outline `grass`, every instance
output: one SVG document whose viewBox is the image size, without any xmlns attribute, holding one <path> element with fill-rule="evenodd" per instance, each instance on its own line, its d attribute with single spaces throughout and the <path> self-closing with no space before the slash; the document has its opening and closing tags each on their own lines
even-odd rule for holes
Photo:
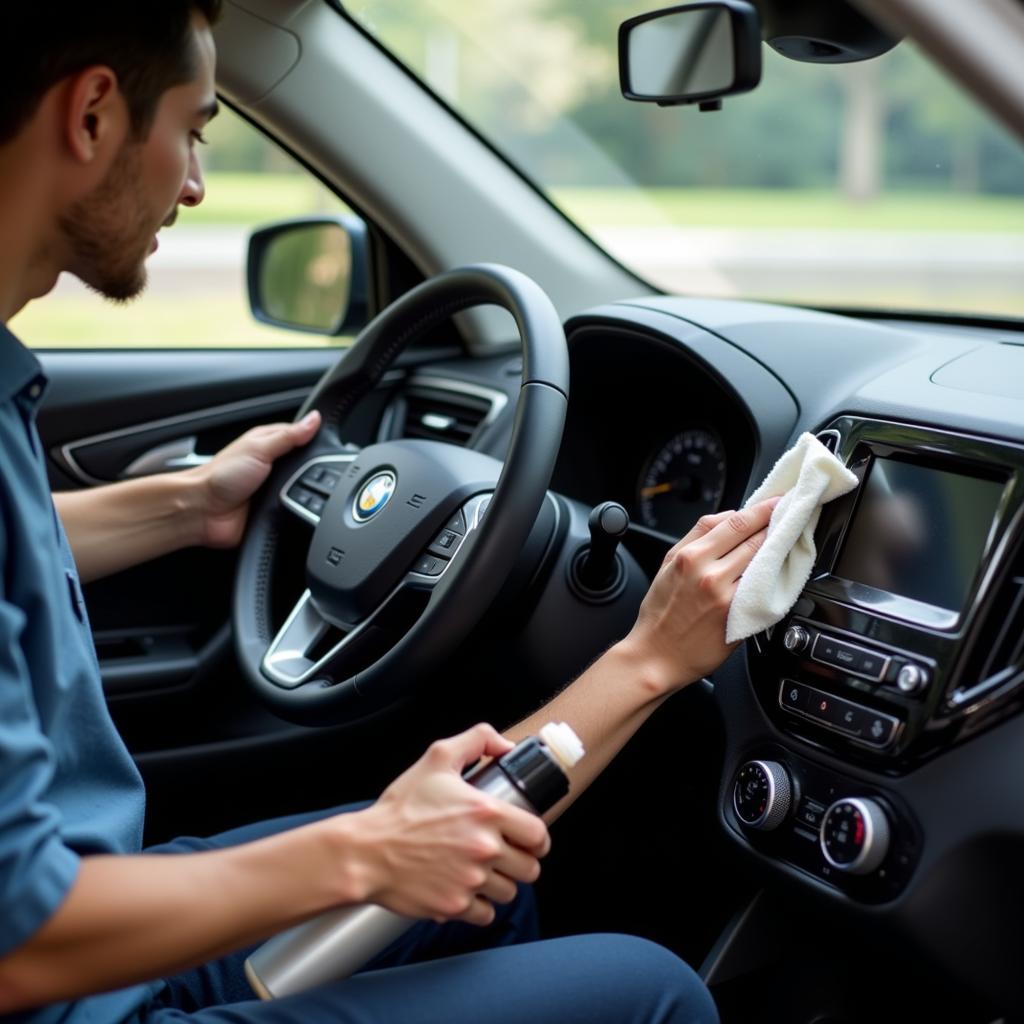
<svg viewBox="0 0 1024 1024">
<path fill-rule="evenodd" d="M 217 172 L 206 174 L 206 200 L 194 209 L 182 209 L 180 223 L 187 226 L 256 225 L 280 219 L 323 213 L 345 213 L 350 209 L 311 176 L 304 174 L 254 174 Z"/>
<path fill-rule="evenodd" d="M 606 226 L 656 226 L 670 223 L 685 227 L 711 227 L 880 231 L 946 231 L 1024 233 L 1024 199 L 1013 197 L 948 193 L 889 193 L 869 202 L 854 202 L 833 191 L 658 189 L 637 193 L 606 189 L 565 189 L 555 191 L 555 198 L 568 214 L 584 224 Z"/>
<path fill-rule="evenodd" d="M 553 198 L 572 216 L 585 225 L 616 226 L 656 226 L 672 223 L 680 226 L 709 227 L 887 231 L 950 231 L 1024 233 L 1024 200 L 1018 197 L 935 192 L 889 192 L 870 202 L 852 202 L 834 190 L 813 191 L 662 188 L 639 192 L 597 188 L 555 189 Z M 254 225 L 267 221 L 310 214 L 344 212 L 347 208 L 315 180 L 305 175 L 212 173 L 207 176 L 207 199 L 200 207 L 182 212 L 181 223 L 189 225 Z"/>
<path fill-rule="evenodd" d="M 134 303 L 116 308 L 93 294 L 75 294 L 33 303 L 11 321 L 11 329 L 31 348 L 248 348 L 323 347 L 345 341 L 276 329 L 254 322 L 241 295 L 203 295 L 185 302 L 172 295 L 147 295 Z"/>
<path fill-rule="evenodd" d="M 910 232 L 958 231 L 1008 235 L 1024 233 L 1024 201 L 1009 197 L 927 193 L 892 193 L 864 205 L 850 202 L 834 192 L 659 189 L 640 195 L 609 189 L 563 189 L 556 192 L 556 200 L 579 222 L 606 228 L 676 224 L 683 227 L 739 229 Z M 145 348 L 150 347 L 313 347 L 337 342 L 270 328 L 253 322 L 240 287 L 229 292 L 180 295 L 153 292 L 130 306 L 115 310 L 96 296 L 72 289 L 31 305 L 12 321 L 12 328 L 35 347 Z M 302 174 L 208 174 L 206 202 L 196 209 L 182 211 L 180 224 L 191 227 L 254 226 L 274 220 L 313 214 L 345 212 L 346 207 L 311 178 Z M 780 301 L 890 305 L 895 308 L 928 308 L 937 304 L 926 296 L 900 293 L 896 284 L 891 295 L 856 296 L 807 294 L 797 279 L 786 292 L 769 296 Z M 1014 295 L 996 294 L 994 289 L 943 296 L 942 305 L 953 310 L 1024 314 L 1024 291 Z"/>
</svg>

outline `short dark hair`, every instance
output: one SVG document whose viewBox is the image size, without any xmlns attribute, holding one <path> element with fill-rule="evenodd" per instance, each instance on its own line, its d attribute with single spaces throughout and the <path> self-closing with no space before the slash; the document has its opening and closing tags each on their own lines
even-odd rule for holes
<svg viewBox="0 0 1024 1024">
<path fill-rule="evenodd" d="M 197 11 L 213 24 L 220 15 L 222 0 L 42 0 L 18 0 L 2 13 L 4 36 L 8 41 L 0 65 L 0 145 L 11 140 L 32 116 L 46 92 L 58 82 L 93 65 L 108 65 L 116 74 L 130 114 L 133 134 L 138 138 L 148 135 L 161 96 L 170 88 L 190 80 L 195 75 L 197 56 L 191 31 L 192 14 Z"/>
</svg>

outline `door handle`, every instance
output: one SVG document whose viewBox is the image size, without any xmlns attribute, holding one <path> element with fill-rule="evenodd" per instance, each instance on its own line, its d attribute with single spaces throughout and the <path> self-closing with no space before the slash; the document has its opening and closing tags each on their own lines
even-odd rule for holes
<svg viewBox="0 0 1024 1024">
<path fill-rule="evenodd" d="M 203 465 L 211 460 L 213 456 L 197 454 L 196 450 L 197 436 L 189 436 L 157 446 L 133 460 L 121 475 L 124 479 L 141 477 L 164 472 L 172 472 Z"/>
</svg>

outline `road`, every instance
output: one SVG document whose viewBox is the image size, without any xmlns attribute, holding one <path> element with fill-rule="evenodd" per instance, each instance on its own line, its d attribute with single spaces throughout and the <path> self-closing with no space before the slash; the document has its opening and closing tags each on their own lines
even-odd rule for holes
<svg viewBox="0 0 1024 1024">
<path fill-rule="evenodd" d="M 822 230 L 633 228 L 614 227 L 597 232 L 598 242 L 649 281 L 669 291 L 727 297 L 744 296 L 869 305 L 889 301 L 943 308 L 987 308 L 986 303 L 1016 303 L 1024 316 L 1024 236 L 1006 233 L 872 232 Z M 162 233 L 160 250 L 150 259 L 150 291 L 157 294 L 206 295 L 243 288 L 247 231 L 239 228 L 178 228 Z M 62 280 L 60 292 L 76 291 L 75 282 Z"/>
</svg>

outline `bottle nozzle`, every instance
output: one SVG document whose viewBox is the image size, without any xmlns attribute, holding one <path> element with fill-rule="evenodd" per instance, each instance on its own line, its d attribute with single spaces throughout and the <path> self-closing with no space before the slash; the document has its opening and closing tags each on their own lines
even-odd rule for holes
<svg viewBox="0 0 1024 1024">
<path fill-rule="evenodd" d="M 568 724 L 563 722 L 559 723 L 551 722 L 542 727 L 538 733 L 538 737 L 556 758 L 564 768 L 569 769 L 576 765 L 585 753 L 583 744 L 572 728 Z"/>
</svg>

